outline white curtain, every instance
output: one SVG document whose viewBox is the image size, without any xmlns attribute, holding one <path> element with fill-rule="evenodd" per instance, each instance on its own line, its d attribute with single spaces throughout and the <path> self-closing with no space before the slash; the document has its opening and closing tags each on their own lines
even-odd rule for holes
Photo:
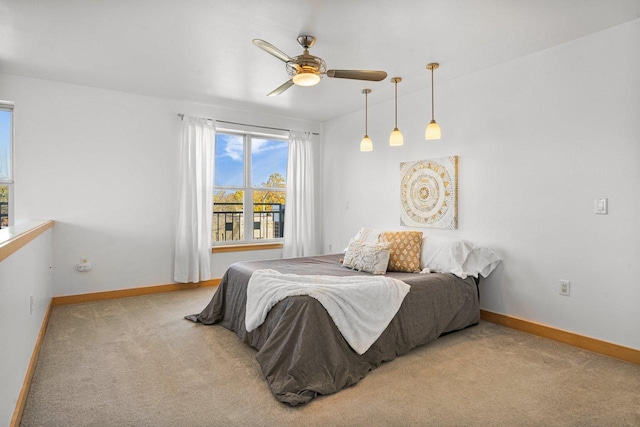
<svg viewBox="0 0 640 427">
<path fill-rule="evenodd" d="M 185 283 L 211 279 L 211 255 L 214 161 L 215 129 L 213 122 L 206 119 L 184 116 L 183 121 L 178 170 L 179 174 L 179 195 L 175 250 L 174 281 Z"/>
<path fill-rule="evenodd" d="M 286 188 L 286 201 L 283 258 L 317 255 L 317 250 L 315 193 L 314 148 L 311 133 L 291 131 L 289 139 L 290 143 L 289 147 Z"/>
</svg>

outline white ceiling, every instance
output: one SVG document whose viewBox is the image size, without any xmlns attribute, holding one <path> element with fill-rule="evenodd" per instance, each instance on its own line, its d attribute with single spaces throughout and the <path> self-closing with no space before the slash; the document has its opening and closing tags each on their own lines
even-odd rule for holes
<svg viewBox="0 0 640 427">
<path fill-rule="evenodd" d="M 362 88 L 371 87 L 370 105 L 393 99 L 393 86 L 388 79 L 394 76 L 404 77 L 398 87 L 399 95 L 420 90 L 428 91 L 430 76 L 424 65 L 437 61 L 442 65 L 435 73 L 436 84 L 514 59 L 640 17 L 640 0 L 339 0 L 226 0 L 129 0 L 0 0 L 0 72 L 154 96 L 187 100 L 316 121 L 323 121 L 364 108 Z M 250 43 L 253 38 L 265 39 L 292 57 L 302 52 L 295 39 L 303 33 L 318 38 L 310 53 L 325 59 L 329 69 L 378 69 L 388 71 L 389 78 L 379 83 L 324 78 L 318 86 L 308 88 L 294 86 L 278 97 L 266 97 L 267 93 L 289 79 L 283 63 Z"/>
</svg>

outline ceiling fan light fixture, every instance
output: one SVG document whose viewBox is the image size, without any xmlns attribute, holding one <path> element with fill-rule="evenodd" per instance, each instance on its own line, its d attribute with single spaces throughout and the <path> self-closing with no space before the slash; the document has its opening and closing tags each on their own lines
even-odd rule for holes
<svg viewBox="0 0 640 427">
<path fill-rule="evenodd" d="M 431 120 L 425 131 L 425 139 L 430 140 L 441 139 L 441 130 L 438 124 L 434 118 L 434 92 L 433 75 L 433 71 L 439 67 L 439 63 L 431 63 L 426 66 L 427 69 L 431 70 L 431 103 L 432 115 Z"/>
<path fill-rule="evenodd" d="M 303 71 L 295 75 L 292 79 L 294 84 L 301 86 L 312 86 L 317 85 L 320 81 L 320 76 L 313 72 L 309 72 Z"/>
</svg>

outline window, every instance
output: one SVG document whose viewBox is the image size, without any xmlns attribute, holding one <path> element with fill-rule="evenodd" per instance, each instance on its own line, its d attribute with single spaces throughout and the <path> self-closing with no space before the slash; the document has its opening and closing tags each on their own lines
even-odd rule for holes
<svg viewBox="0 0 640 427">
<path fill-rule="evenodd" d="M 217 131 L 216 138 L 214 180 L 213 239 L 214 245 L 226 244 L 253 243 L 282 240 L 284 231 L 284 220 L 286 192 L 286 175 L 288 155 L 288 140 L 283 136 L 268 136 L 246 132 Z"/>
<path fill-rule="evenodd" d="M 13 103 L 0 101 L 0 228 L 4 228 L 13 223 L 13 207 L 11 202 L 13 197 L 12 188 L 13 184 L 12 165 L 13 131 Z"/>
</svg>

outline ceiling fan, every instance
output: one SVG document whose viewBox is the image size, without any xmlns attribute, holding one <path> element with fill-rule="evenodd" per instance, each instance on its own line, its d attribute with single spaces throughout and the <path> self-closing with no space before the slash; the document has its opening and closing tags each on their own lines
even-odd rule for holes
<svg viewBox="0 0 640 427">
<path fill-rule="evenodd" d="M 290 57 L 271 44 L 261 39 L 252 39 L 253 44 L 286 63 L 286 68 L 288 73 L 292 78 L 268 94 L 267 96 L 272 96 L 279 95 L 295 84 L 301 86 L 312 86 L 319 83 L 321 75 L 325 75 L 330 78 L 336 78 L 351 79 L 371 81 L 379 81 L 384 80 L 387 76 L 386 71 L 360 70 L 327 70 L 325 61 L 321 58 L 309 54 L 309 48 L 313 46 L 316 40 L 313 36 L 306 35 L 302 35 L 297 38 L 298 42 L 304 50 L 302 55 Z"/>
</svg>

